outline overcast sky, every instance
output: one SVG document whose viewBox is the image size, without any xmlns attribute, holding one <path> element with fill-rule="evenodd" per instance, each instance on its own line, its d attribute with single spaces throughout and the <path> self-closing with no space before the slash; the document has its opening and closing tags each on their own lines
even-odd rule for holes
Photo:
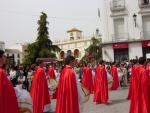
<svg viewBox="0 0 150 113">
<path fill-rule="evenodd" d="M 100 6 L 100 0 L 0 0 L 0 41 L 4 41 L 5 42 L 7 47 L 9 47 L 17 43 L 31 42 L 36 39 L 37 33 L 37 20 L 39 19 L 40 13 L 42 11 L 48 14 L 49 27 L 49 34 L 52 41 L 57 40 L 61 40 L 67 37 L 66 32 L 66 31 L 71 28 L 75 27 L 81 29 L 83 32 L 85 36 L 89 36 L 93 34 L 95 30 L 99 25 L 97 10 Z"/>
</svg>

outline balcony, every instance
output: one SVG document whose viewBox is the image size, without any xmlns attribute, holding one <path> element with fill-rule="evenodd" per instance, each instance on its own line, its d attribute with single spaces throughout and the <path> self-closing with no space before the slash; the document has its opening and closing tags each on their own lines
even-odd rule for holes
<svg viewBox="0 0 150 113">
<path fill-rule="evenodd" d="M 142 32 L 141 33 L 141 39 L 146 39 L 144 40 L 150 39 L 150 31 L 144 31 Z"/>
<path fill-rule="evenodd" d="M 115 42 L 119 42 L 128 41 L 129 39 L 129 34 L 127 33 L 122 33 L 118 34 L 113 34 L 112 37 L 112 41 Z"/>
<path fill-rule="evenodd" d="M 110 7 L 111 11 L 121 11 L 125 10 L 125 0 L 112 0 L 110 3 Z"/>
<path fill-rule="evenodd" d="M 149 8 L 150 6 L 150 0 L 139 0 L 139 7 L 142 8 Z"/>
</svg>

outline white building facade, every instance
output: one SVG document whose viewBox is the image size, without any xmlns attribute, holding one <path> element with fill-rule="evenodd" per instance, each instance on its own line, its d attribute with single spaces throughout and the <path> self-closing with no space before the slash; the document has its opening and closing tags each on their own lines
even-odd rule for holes
<svg viewBox="0 0 150 113">
<path fill-rule="evenodd" d="M 92 36 L 88 38 L 83 36 L 82 31 L 78 29 L 74 28 L 67 31 L 67 39 L 63 41 L 57 41 L 53 44 L 58 46 L 59 46 L 59 47 L 61 50 L 59 54 L 57 54 L 57 58 L 62 59 L 64 59 L 66 56 L 71 55 L 79 59 L 80 60 L 85 54 L 85 49 L 87 49 L 91 43 L 91 40 Z M 101 38 L 99 37 L 98 36 L 98 30 L 97 32 L 97 37 L 95 34 L 95 38 Z"/>
<path fill-rule="evenodd" d="M 11 57 L 14 59 L 14 65 L 18 65 L 23 63 L 24 58 L 26 54 L 27 46 L 28 48 L 28 43 L 23 44 L 19 43 L 17 44 L 15 44 L 15 45 L 11 47 L 6 49 L 5 52 L 6 50 L 6 54 L 8 58 Z"/>
<path fill-rule="evenodd" d="M 129 59 L 134 59 L 137 57 L 146 57 L 146 55 L 150 53 L 150 1 L 148 0 L 101 0 L 100 8 L 101 14 L 101 29 L 103 48 L 102 47 L 103 55 L 103 59 L 107 61 L 114 61 Z"/>
<path fill-rule="evenodd" d="M 0 42 L 0 50 L 3 50 L 4 52 L 5 48 L 5 43 L 1 41 Z"/>
</svg>

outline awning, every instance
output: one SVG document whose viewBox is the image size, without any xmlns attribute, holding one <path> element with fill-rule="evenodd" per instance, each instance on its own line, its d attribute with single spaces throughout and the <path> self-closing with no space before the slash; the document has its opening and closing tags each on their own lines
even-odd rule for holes
<svg viewBox="0 0 150 113">
<path fill-rule="evenodd" d="M 149 48 L 150 46 L 150 40 L 146 40 L 148 41 L 142 41 L 141 44 L 142 42 L 142 47 L 145 48 Z"/>
<path fill-rule="evenodd" d="M 128 47 L 128 43 L 115 43 L 114 45 L 113 43 L 113 48 L 116 49 L 127 49 Z"/>
</svg>

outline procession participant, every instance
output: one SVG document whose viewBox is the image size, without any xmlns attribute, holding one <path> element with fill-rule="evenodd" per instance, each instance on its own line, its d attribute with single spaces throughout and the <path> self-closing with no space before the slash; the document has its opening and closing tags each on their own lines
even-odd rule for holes
<svg viewBox="0 0 150 113">
<path fill-rule="evenodd" d="M 59 82 L 60 74 L 60 70 L 57 68 L 59 67 L 57 67 L 54 72 L 55 72 L 57 82 L 58 80 Z"/>
<path fill-rule="evenodd" d="M 46 110 L 48 110 L 46 109 L 50 110 L 50 98 L 48 88 L 46 77 L 44 67 L 43 69 L 44 65 L 44 64 L 42 60 L 38 60 L 38 67 L 35 69 L 33 81 L 32 82 L 31 91 L 30 93 L 32 98 L 33 104 L 33 113 L 42 113 Z"/>
<path fill-rule="evenodd" d="M 82 73 L 82 77 L 81 82 L 83 86 L 87 88 L 90 92 L 91 93 L 93 93 L 93 82 L 92 75 L 92 71 L 89 66 L 88 67 L 86 63 L 84 69 Z"/>
<path fill-rule="evenodd" d="M 146 72 L 148 76 L 148 84 L 149 90 L 148 95 L 150 95 L 150 61 L 148 58 L 146 66 Z M 150 100 L 150 96 L 149 97 L 149 102 Z"/>
<path fill-rule="evenodd" d="M 17 82 L 16 75 L 16 71 L 14 66 L 12 66 L 10 70 L 9 76 L 10 75 L 9 77 L 14 87 L 15 85 L 16 87 Z"/>
<path fill-rule="evenodd" d="M 133 92 L 131 98 L 130 109 L 130 113 L 150 113 L 150 107 L 149 109 L 150 103 L 148 99 L 149 98 L 148 95 L 148 90 L 149 92 L 148 85 L 148 76 L 145 69 L 143 65 L 145 62 L 145 60 L 142 56 L 139 60 L 139 64 L 140 64 L 137 70 L 137 75 L 136 73 L 134 77 L 135 81 L 135 86 L 133 87 L 137 87 L 133 89 Z"/>
<path fill-rule="evenodd" d="M 5 64 L 6 60 L 6 56 L 4 55 L 4 51 L 0 50 L 0 113 L 19 113 L 19 111 L 17 99 L 15 92 L 15 91 L 11 82 L 9 81 L 5 72 L 6 71 L 2 69 L 2 65 Z"/>
<path fill-rule="evenodd" d="M 138 66 L 139 66 L 137 62 L 139 62 L 137 60 L 133 60 L 133 64 L 131 65 L 133 65 L 131 69 L 131 73 L 130 82 L 128 95 L 127 99 L 130 100 L 133 94 L 133 90 L 137 89 L 136 88 L 136 78 L 138 75 Z"/>
<path fill-rule="evenodd" d="M 113 78 L 113 83 L 111 89 L 112 90 L 117 90 L 119 86 L 119 81 L 117 67 L 115 66 L 115 62 L 113 63 L 112 64 L 110 71 L 111 74 Z"/>
<path fill-rule="evenodd" d="M 68 56 L 65 60 L 65 67 L 62 69 L 60 78 L 58 86 L 57 95 L 56 109 L 56 113 L 81 113 L 82 97 L 81 91 L 81 87 L 78 82 L 77 77 L 74 70 L 73 70 L 75 58 L 72 56 Z"/>
<path fill-rule="evenodd" d="M 56 79 L 56 78 L 55 74 L 54 69 L 52 62 L 48 68 L 48 77 L 53 78 L 51 79 Z"/>
<path fill-rule="evenodd" d="M 107 74 L 104 66 L 103 65 L 103 61 L 100 61 L 99 65 L 97 66 L 95 75 L 94 80 L 94 97 L 93 101 L 97 104 L 102 104 L 100 103 L 107 104 L 108 104 L 108 85 Z"/>
</svg>

